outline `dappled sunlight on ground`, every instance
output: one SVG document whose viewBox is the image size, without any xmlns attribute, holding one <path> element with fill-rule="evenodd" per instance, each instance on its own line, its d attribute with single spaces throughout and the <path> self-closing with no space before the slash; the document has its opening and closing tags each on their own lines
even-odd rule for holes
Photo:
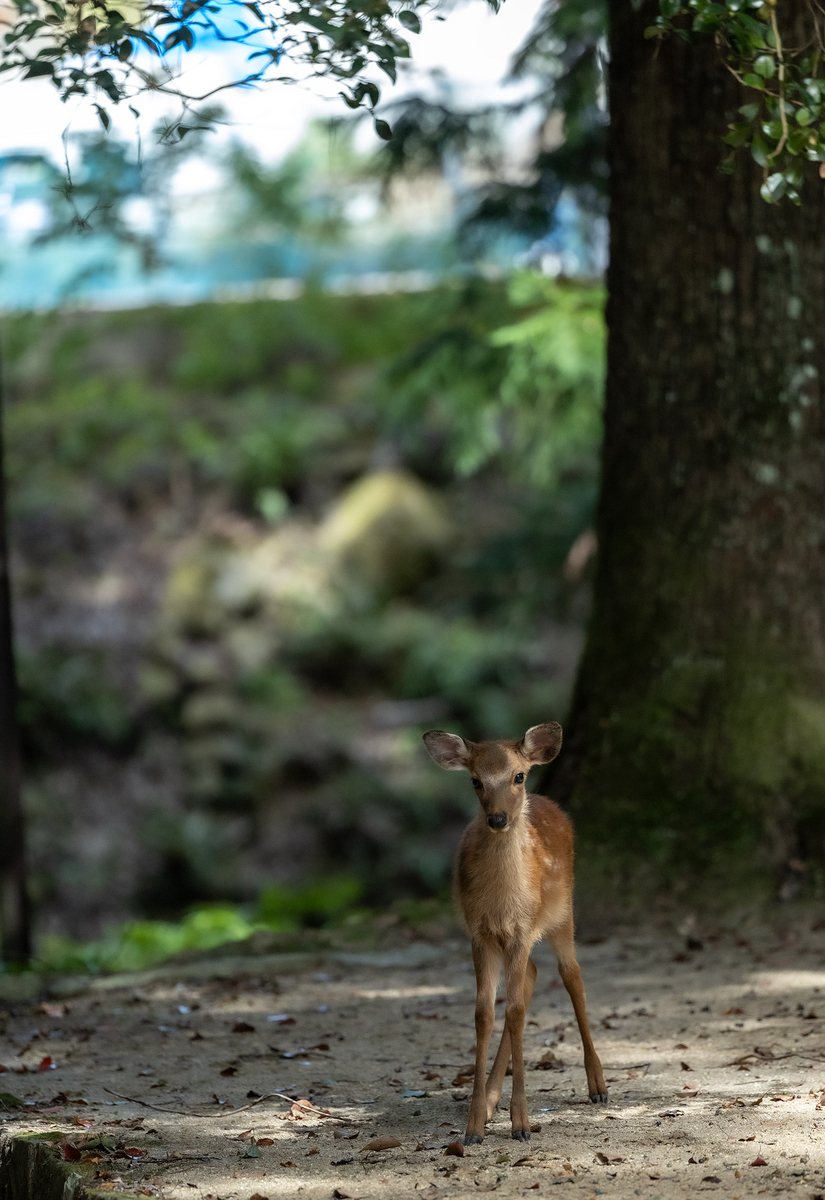
<svg viewBox="0 0 825 1200">
<path fill-rule="evenodd" d="M 8 1069 L 0 1088 L 40 1110 L 9 1109 L 5 1130 L 52 1130 L 80 1148 L 103 1189 L 170 1198 L 198 1195 L 245 1200 L 255 1197 L 460 1197 L 488 1191 L 516 1195 L 601 1196 L 679 1200 L 707 1191 L 729 1196 L 825 1194 L 825 1109 L 825 968 L 821 935 L 810 934 L 776 948 L 769 931 L 739 943 L 732 933 L 691 943 L 657 934 L 616 937 L 580 948 L 595 1039 L 610 1087 L 610 1106 L 591 1106 L 586 1095 L 581 1049 L 569 1004 L 546 948 L 538 948 L 539 977 L 525 1037 L 528 1102 L 537 1130 L 527 1148 L 510 1140 L 506 1104 L 492 1120 L 485 1143 L 458 1157 L 443 1152 L 463 1131 L 471 1085 L 474 982 L 465 943 L 441 943 L 433 961 L 394 967 L 329 965 L 290 975 L 262 970 L 251 960 L 245 977 L 221 978 L 190 980 L 180 965 L 163 981 L 74 996 L 62 1017 L 45 1008 L 21 1007 L 11 1015 L 0 1046 L 0 1060 Z M 375 1137 L 393 1137 L 400 1145 L 366 1150 Z M 83 1139 L 104 1134 L 113 1141 L 86 1149 Z M 36 1070 L 47 1055 L 56 1069 Z"/>
</svg>

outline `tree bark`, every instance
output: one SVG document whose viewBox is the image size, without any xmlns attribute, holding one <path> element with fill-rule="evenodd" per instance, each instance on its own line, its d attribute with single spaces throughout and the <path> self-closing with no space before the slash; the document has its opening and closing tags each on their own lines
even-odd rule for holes
<svg viewBox="0 0 825 1200">
<path fill-rule="evenodd" d="M 727 72 L 710 36 L 652 42 L 642 36 L 657 6 L 611 0 L 610 66 L 611 257 L 608 278 L 608 362 L 597 575 L 590 623 L 567 732 L 566 753 L 553 782 L 557 796 L 568 801 L 584 844 L 646 861 L 658 882 L 697 871 L 734 884 L 747 878 L 781 882 L 783 871 L 815 877 L 825 846 L 825 431 L 822 388 L 825 327 L 825 191 L 814 164 L 807 164 L 802 206 L 766 204 L 758 194 L 765 173 L 742 151 L 734 175 L 719 173 L 726 127 L 750 96 Z M 789 0 L 792 20 L 805 21 L 803 0 Z"/>
<path fill-rule="evenodd" d="M 2 958 L 4 962 L 23 963 L 29 959 L 31 951 L 24 851 L 24 822 L 22 808 L 20 754 L 17 720 L 17 690 L 14 655 L 6 512 L 6 501 L 2 420 L 3 413 L 2 362 L 0 358 L 0 934 L 2 938 Z"/>
</svg>

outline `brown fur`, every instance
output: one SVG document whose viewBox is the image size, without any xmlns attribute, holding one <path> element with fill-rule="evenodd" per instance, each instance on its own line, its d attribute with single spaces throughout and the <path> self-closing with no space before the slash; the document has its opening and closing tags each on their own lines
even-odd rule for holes
<svg viewBox="0 0 825 1200">
<path fill-rule="evenodd" d="M 530 948 L 545 935 L 557 956 L 560 975 L 573 1004 L 583 1046 L 589 1094 L 592 1102 L 607 1101 L 606 1085 L 587 1022 L 584 988 L 575 953 L 573 921 L 573 830 L 569 819 L 550 798 L 526 792 L 526 777 L 532 765 L 554 759 L 561 746 L 561 727 L 554 723 L 532 727 L 521 740 L 474 743 L 441 731 L 430 731 L 423 736 L 431 756 L 446 769 L 470 771 L 482 809 L 465 831 L 458 850 L 455 875 L 455 896 L 471 938 L 477 985 L 476 1014 L 476 1074 L 464 1144 L 482 1141 L 485 1125 L 498 1104 L 510 1056 L 513 1062 L 512 1137 L 526 1141 L 531 1136 L 524 1083 L 523 1028 L 536 977 L 536 968 L 530 956 Z M 503 968 L 507 998 L 504 1031 L 489 1078 L 485 1081 L 488 1048 L 494 1022 L 495 991 Z M 504 816 L 506 825 L 492 829 L 487 819 L 500 823 Z"/>
</svg>

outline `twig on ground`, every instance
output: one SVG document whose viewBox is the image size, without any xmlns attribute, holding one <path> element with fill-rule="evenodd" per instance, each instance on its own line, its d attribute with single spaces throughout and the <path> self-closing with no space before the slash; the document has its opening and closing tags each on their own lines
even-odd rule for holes
<svg viewBox="0 0 825 1200">
<path fill-rule="evenodd" d="M 745 1054 L 723 1065 L 728 1066 L 743 1065 L 749 1062 L 760 1062 L 766 1064 L 777 1062 L 797 1057 L 817 1062 L 825 1062 L 825 1053 L 811 1054 L 799 1051 L 791 1051 L 777 1055 L 757 1048 L 755 1051 Z"/>
<path fill-rule="evenodd" d="M 262 1095 L 246 1105 L 235 1108 L 223 1109 L 217 1112 L 201 1113 L 190 1110 L 178 1110 L 155 1105 L 142 1099 L 128 1096 L 116 1092 L 104 1086 L 104 1091 L 121 1099 L 136 1103 L 154 1110 L 177 1115 L 207 1118 L 212 1118 L 244 1112 L 271 1098 L 279 1098 L 287 1101 L 291 1104 L 298 1104 L 308 1111 L 313 1112 L 327 1119 L 336 1120 L 348 1125 L 353 1125 L 352 1119 L 339 1117 L 318 1108 L 306 1100 L 297 1101 L 286 1094 L 275 1092 Z"/>
</svg>

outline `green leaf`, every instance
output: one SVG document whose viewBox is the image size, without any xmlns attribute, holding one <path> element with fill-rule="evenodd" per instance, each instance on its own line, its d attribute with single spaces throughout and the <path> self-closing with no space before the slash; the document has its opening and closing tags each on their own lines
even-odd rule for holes
<svg viewBox="0 0 825 1200">
<path fill-rule="evenodd" d="M 761 166 L 768 167 L 767 147 L 761 137 L 757 134 L 751 143 L 751 152 L 753 159 Z"/>
<path fill-rule="evenodd" d="M 163 47 L 164 51 L 169 51 L 179 44 L 184 44 L 187 50 L 193 49 L 194 41 L 194 36 L 191 30 L 185 26 L 181 26 L 168 35 L 163 42 Z"/>
<path fill-rule="evenodd" d="M 386 121 L 376 118 L 374 122 L 375 131 L 380 138 L 386 141 L 391 141 L 393 136 L 392 129 Z"/>
<path fill-rule="evenodd" d="M 760 77 L 752 73 L 746 73 L 743 77 L 743 81 L 746 86 L 757 89 L 762 89 L 764 85 Z"/>
<path fill-rule="evenodd" d="M 770 55 L 763 54 L 758 56 L 755 60 L 753 66 L 755 71 L 759 76 L 769 79 L 774 77 L 776 69 L 776 63 L 774 57 Z"/>
<path fill-rule="evenodd" d="M 421 23 L 418 15 L 410 10 L 402 10 L 399 14 L 399 20 L 402 25 L 413 33 L 420 33 L 421 29 Z"/>
<path fill-rule="evenodd" d="M 25 79 L 43 76 L 52 76 L 54 72 L 53 64 L 39 60 L 30 61 L 24 77 Z"/>
<path fill-rule="evenodd" d="M 740 147 L 747 141 L 751 131 L 750 125 L 746 124 L 740 124 L 732 127 L 729 133 L 722 139 L 726 144 L 736 148 Z"/>
<path fill-rule="evenodd" d="M 744 117 L 746 121 L 751 122 L 756 118 L 759 112 L 759 104 L 755 103 L 748 103 L 740 107 L 738 111 Z"/>
<path fill-rule="evenodd" d="M 812 136 L 806 129 L 796 129 L 790 128 L 786 144 L 788 151 L 793 155 L 799 155 L 811 144 L 810 140 Z"/>
<path fill-rule="evenodd" d="M 782 172 L 777 172 L 769 176 L 767 180 L 760 189 L 760 194 L 765 202 L 772 203 L 780 199 L 785 192 L 787 184 L 785 176 Z"/>
<path fill-rule="evenodd" d="M 815 119 L 816 114 L 814 114 L 808 107 L 802 107 L 796 111 L 795 117 L 798 124 L 804 127 L 810 125 Z"/>
<path fill-rule="evenodd" d="M 662 16 L 669 20 L 675 18 L 680 12 L 682 7 L 681 0 L 659 0 L 659 9 Z"/>
<path fill-rule="evenodd" d="M 262 1152 L 257 1145 L 253 1143 L 248 1146 L 245 1150 L 243 1157 L 248 1158 L 258 1158 L 262 1156 Z"/>
</svg>

